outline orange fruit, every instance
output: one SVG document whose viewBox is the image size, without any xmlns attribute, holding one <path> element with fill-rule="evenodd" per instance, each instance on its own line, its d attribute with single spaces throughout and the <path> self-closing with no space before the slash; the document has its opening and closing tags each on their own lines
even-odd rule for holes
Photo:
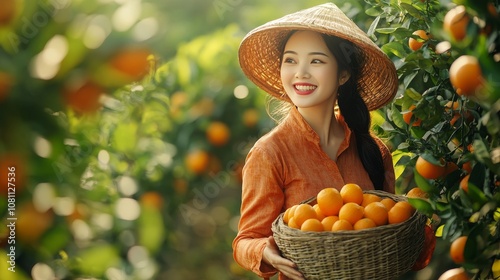
<svg viewBox="0 0 500 280">
<path fill-rule="evenodd" d="M 313 218 L 307 220 L 302 223 L 301 228 L 302 231 L 310 231 L 319 232 L 324 230 L 323 224 L 317 219 Z"/>
<path fill-rule="evenodd" d="M 469 174 L 472 172 L 472 165 L 471 161 L 468 161 L 464 163 L 463 162 L 462 169 L 465 171 Z"/>
<path fill-rule="evenodd" d="M 354 230 L 358 230 L 370 228 L 373 228 L 377 226 L 375 222 L 369 218 L 363 218 L 359 220 L 353 225 Z"/>
<path fill-rule="evenodd" d="M 67 222 L 70 224 L 77 220 L 84 220 L 87 218 L 88 214 L 88 210 L 86 205 L 82 204 L 77 204 L 74 209 L 72 213 L 66 217 Z"/>
<path fill-rule="evenodd" d="M 207 151 L 196 149 L 198 150 L 193 150 L 189 152 L 186 156 L 185 161 L 186 166 L 188 170 L 196 174 L 201 174 L 209 167 L 210 157 Z"/>
<path fill-rule="evenodd" d="M 383 198 L 380 202 L 385 206 L 387 211 L 389 211 L 396 203 L 397 202 L 390 198 Z"/>
<path fill-rule="evenodd" d="M 456 163 L 452 162 L 449 162 L 446 164 L 444 176 L 446 176 L 451 173 L 455 171 L 456 170 L 458 170 L 458 167 Z"/>
<path fill-rule="evenodd" d="M 471 174 L 467 174 L 461 181 L 460 180 L 459 187 L 466 192 L 468 192 L 468 182 L 470 175 Z"/>
<path fill-rule="evenodd" d="M 354 225 L 359 219 L 363 218 L 364 212 L 364 208 L 358 204 L 357 204 L 353 202 L 347 202 L 349 203 L 344 204 L 340 210 L 339 213 L 339 219 L 348 221 L 351 225 Z"/>
<path fill-rule="evenodd" d="M 454 61 L 450 67 L 449 72 L 450 81 L 453 86 L 458 94 L 468 96 L 474 95 L 482 88 L 484 80 L 482 73 L 481 67 L 477 58 L 473 56 L 469 55 L 462 55 Z"/>
<path fill-rule="evenodd" d="M 408 43 L 411 50 L 416 51 L 421 48 L 424 43 L 429 37 L 426 31 L 422 30 L 417 30 L 412 33 L 412 34 L 417 36 L 424 40 L 424 42 L 421 42 L 411 37 L 410 36 L 409 41 Z"/>
<path fill-rule="evenodd" d="M 459 267 L 461 268 L 456 268 L 450 269 L 443 273 L 438 279 L 439 280 L 470 280 L 470 279 L 465 270 L 463 269 L 465 268 Z"/>
<path fill-rule="evenodd" d="M 461 104 L 457 101 L 448 101 L 444 106 L 445 108 L 445 112 L 449 112 L 450 110 L 455 111 L 459 109 L 460 105 Z"/>
<path fill-rule="evenodd" d="M 363 201 L 361 205 L 361 206 L 366 207 L 366 205 L 367 205 L 373 202 L 380 202 L 381 200 L 381 199 L 378 195 L 366 193 L 364 193 L 363 196 Z"/>
<path fill-rule="evenodd" d="M 255 127 L 257 124 L 259 120 L 259 114 L 258 110 L 254 109 L 249 109 L 245 110 L 242 117 L 243 121 L 243 124 L 247 127 Z"/>
<path fill-rule="evenodd" d="M 341 196 L 344 204 L 347 203 L 352 202 L 361 205 L 363 200 L 363 191 L 359 185 L 351 183 L 347 184 L 346 184 L 341 188 L 340 193 Z"/>
<path fill-rule="evenodd" d="M 450 250 L 450 256 L 453 261 L 457 264 L 459 264 L 463 263 L 465 259 L 464 256 L 464 250 L 467 240 L 468 236 L 461 236 L 456 239 L 451 243 Z"/>
<path fill-rule="evenodd" d="M 101 106 L 100 101 L 100 97 L 103 95 L 104 91 L 101 87 L 94 83 L 89 81 L 85 81 L 82 85 L 74 87 L 73 86 L 67 87 L 64 91 L 63 96 L 66 105 L 67 105 L 74 110 L 79 113 L 89 113 L 96 112 Z"/>
<path fill-rule="evenodd" d="M 314 209 L 311 205 L 307 204 L 301 204 L 296 207 L 296 208 L 293 216 L 297 225 L 300 227 L 302 223 L 309 219 L 317 219 L 316 213 Z"/>
<path fill-rule="evenodd" d="M 471 18 L 467 15 L 465 7 L 462 4 L 448 11 L 443 20 L 443 29 L 451 35 L 456 41 L 460 41 L 464 39 L 467 34 L 467 27 Z"/>
<path fill-rule="evenodd" d="M 451 47 L 451 43 L 448 41 L 443 41 L 441 42 L 440 42 L 435 46 L 435 50 L 436 54 L 447 54 L 449 55 Z"/>
<path fill-rule="evenodd" d="M 222 146 L 228 143 L 228 142 L 230 138 L 230 130 L 226 124 L 222 122 L 216 121 L 211 123 L 210 124 L 206 130 L 206 136 L 208 140 L 212 145 L 217 146 Z"/>
<path fill-rule="evenodd" d="M 352 225 L 348 221 L 339 219 L 339 220 L 334 223 L 331 230 L 333 231 L 348 230 L 352 230 L 354 229 Z"/>
<path fill-rule="evenodd" d="M 433 164 L 426 160 L 421 156 L 417 159 L 415 167 L 417 172 L 423 177 L 427 179 L 437 179 L 443 176 L 446 170 L 445 164 L 439 165 Z"/>
<path fill-rule="evenodd" d="M 300 226 L 295 222 L 295 218 L 293 217 L 291 217 L 288 222 L 288 226 L 292 228 L 299 229 L 300 229 Z"/>
<path fill-rule="evenodd" d="M 452 127 L 455 127 L 455 123 L 461 118 L 461 114 L 457 113 L 455 113 L 450 121 L 451 122 L 449 122 Z"/>
<path fill-rule="evenodd" d="M 112 68 L 118 71 L 126 76 L 129 81 L 133 81 L 138 80 L 143 77 L 148 73 L 149 69 L 149 63 L 148 59 L 152 52 L 148 48 L 136 47 L 132 48 L 123 49 L 119 51 L 110 59 L 109 64 Z"/>
<path fill-rule="evenodd" d="M 288 223 L 290 217 L 289 212 L 290 214 L 290 209 L 292 208 L 287 208 L 284 213 L 283 216 L 283 221 L 285 224 L 289 224 Z"/>
<path fill-rule="evenodd" d="M 334 223 L 339 220 L 338 216 L 328 216 L 324 218 L 323 218 L 321 222 L 323 226 L 325 231 L 331 231 Z"/>
<path fill-rule="evenodd" d="M 331 216 L 338 215 L 339 211 L 343 204 L 343 199 L 338 190 L 334 188 L 326 188 L 322 190 L 317 194 L 317 202 L 318 206 L 321 210 L 322 213 L 326 216 Z"/>
<path fill-rule="evenodd" d="M 422 120 L 418 118 L 417 118 L 412 122 L 413 112 L 412 112 L 416 107 L 415 105 L 411 105 L 408 109 L 408 111 L 404 113 L 403 114 L 403 118 L 404 122 L 408 124 L 409 126 L 410 124 L 413 126 L 418 126 L 420 125 Z"/>
<path fill-rule="evenodd" d="M 162 209 L 164 201 L 163 198 L 160 193 L 153 191 L 148 191 L 143 194 L 140 199 L 140 203 L 144 205 L 150 206 L 159 210 Z"/>
<path fill-rule="evenodd" d="M 289 210 L 289 215 L 288 219 L 290 219 L 294 216 L 295 212 L 295 210 L 298 206 L 299 205 L 294 205 L 290 207 Z"/>
<path fill-rule="evenodd" d="M 410 218 L 413 214 L 415 210 L 408 202 L 404 201 L 398 201 L 388 212 L 388 220 L 389 224 L 395 224 L 404 222 Z"/>
<path fill-rule="evenodd" d="M 469 152 L 474 153 L 474 147 L 472 143 L 468 145 L 467 148 L 469 151 Z"/>
<path fill-rule="evenodd" d="M 325 216 L 322 212 L 321 209 L 320 209 L 318 204 L 314 204 L 316 205 L 313 205 L 313 207 L 316 213 L 318 221 L 319 220 L 321 220 L 325 218 Z"/>
<path fill-rule="evenodd" d="M 429 194 L 424 191 L 418 187 L 413 187 L 406 195 L 406 197 L 411 198 L 420 198 L 425 199 L 429 198 Z"/>
<path fill-rule="evenodd" d="M 380 202 L 372 202 L 365 207 L 364 212 L 364 217 L 370 219 L 374 222 L 376 226 L 379 226 L 387 224 L 388 220 L 388 212 L 385 206 L 385 205 Z"/>
<path fill-rule="evenodd" d="M 28 177 L 27 163 L 25 158 L 20 154 L 12 152 L 0 155 L 0 195 L 9 196 L 9 193 L 17 195 L 20 195 L 25 187 Z M 10 188 L 9 187 L 9 182 L 11 183 Z"/>
<path fill-rule="evenodd" d="M 9 25 L 15 17 L 17 8 L 16 2 L 18 2 L 15 0 L 0 0 L 0 5 L 3 9 L 0 9 L 0 26 Z"/>
<path fill-rule="evenodd" d="M 48 230 L 52 224 L 54 219 L 54 213 L 51 211 L 42 212 L 38 211 L 35 207 L 30 201 L 26 203 L 22 204 L 16 209 L 17 211 L 16 215 L 18 219 L 16 223 L 16 238 L 18 238 L 20 242 L 24 242 L 30 244 L 36 243 L 46 230 Z"/>
</svg>

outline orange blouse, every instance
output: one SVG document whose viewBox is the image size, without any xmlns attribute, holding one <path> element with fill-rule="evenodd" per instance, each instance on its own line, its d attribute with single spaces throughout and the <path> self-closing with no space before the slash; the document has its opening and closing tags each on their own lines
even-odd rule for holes
<svg viewBox="0 0 500 280">
<path fill-rule="evenodd" d="M 270 132 L 257 141 L 247 156 L 243 172 L 241 215 L 239 223 L 239 231 L 233 242 L 233 257 L 243 267 L 254 272 L 260 277 L 267 278 L 276 274 L 276 270 L 262 261 L 262 256 L 266 243 L 267 238 L 272 235 L 271 225 L 278 215 L 288 208 L 314 196 L 321 190 L 328 187 L 333 187 L 339 189 L 346 183 L 356 183 L 364 189 L 374 189 L 373 185 L 358 156 L 354 137 L 341 115 L 337 117 L 345 132 L 345 137 L 337 153 L 337 161 L 331 160 L 325 152 L 321 149 L 319 136 L 303 118 L 296 108 L 292 108 L 286 119 Z M 394 193 L 395 176 L 390 151 L 380 139 L 375 138 L 380 148 L 383 157 L 385 172 L 384 191 Z M 279 279 L 286 279 L 282 274 Z"/>
</svg>

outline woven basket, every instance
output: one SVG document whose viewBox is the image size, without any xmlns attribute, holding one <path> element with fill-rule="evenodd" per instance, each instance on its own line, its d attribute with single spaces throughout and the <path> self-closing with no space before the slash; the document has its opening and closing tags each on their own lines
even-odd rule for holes
<svg viewBox="0 0 500 280">
<path fill-rule="evenodd" d="M 337 280 L 344 279 L 396 279 L 411 269 L 423 247 L 426 216 L 416 211 L 414 215 L 408 220 L 402 223 L 381 226 L 374 228 L 352 231 L 326 232 L 306 232 L 291 228 L 283 223 L 283 213 L 273 222 L 272 229 L 274 238 L 283 256 L 292 261 L 297 265 L 299 271 L 308 279 L 333 279 Z M 407 198 L 380 191 L 364 191 L 383 197 L 389 197 L 396 201 L 406 200 Z M 312 203 L 316 200 L 312 199 L 303 203 Z"/>
</svg>

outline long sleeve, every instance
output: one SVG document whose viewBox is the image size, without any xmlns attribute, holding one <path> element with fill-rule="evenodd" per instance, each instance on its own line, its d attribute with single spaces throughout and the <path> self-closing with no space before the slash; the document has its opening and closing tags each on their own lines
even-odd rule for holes
<svg viewBox="0 0 500 280">
<path fill-rule="evenodd" d="M 280 180 L 282 171 L 279 160 L 271 157 L 259 148 L 254 147 L 248 155 L 243 171 L 241 215 L 238 234 L 233 242 L 233 251 L 234 259 L 243 267 L 254 272 L 261 277 L 270 277 L 277 272 L 274 268 L 262 262 L 262 254 L 266 244 L 267 237 L 272 236 L 271 225 L 275 218 L 283 211 L 284 205 L 284 194 Z"/>
</svg>

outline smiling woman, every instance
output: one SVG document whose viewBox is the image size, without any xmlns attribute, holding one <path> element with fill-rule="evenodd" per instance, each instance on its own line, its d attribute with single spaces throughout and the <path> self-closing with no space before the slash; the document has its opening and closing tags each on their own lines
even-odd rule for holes
<svg viewBox="0 0 500 280">
<path fill-rule="evenodd" d="M 316 195 L 321 190 L 327 188 L 339 189 L 347 183 L 355 183 L 365 189 L 376 189 L 394 193 L 394 173 L 391 154 L 383 142 L 370 133 L 370 111 L 379 108 L 394 98 L 398 84 L 395 67 L 385 54 L 334 4 L 329 3 L 301 11 L 270 22 L 253 30 L 244 38 L 239 51 L 240 66 L 250 80 L 276 98 L 287 108 L 285 116 L 275 129 L 257 141 L 247 156 L 243 172 L 241 216 L 238 235 L 233 242 L 234 258 L 242 266 L 265 278 L 280 272 L 280 279 L 304 279 L 294 263 L 282 257 L 272 235 L 271 224 L 281 212 L 290 207 Z"/>
</svg>

